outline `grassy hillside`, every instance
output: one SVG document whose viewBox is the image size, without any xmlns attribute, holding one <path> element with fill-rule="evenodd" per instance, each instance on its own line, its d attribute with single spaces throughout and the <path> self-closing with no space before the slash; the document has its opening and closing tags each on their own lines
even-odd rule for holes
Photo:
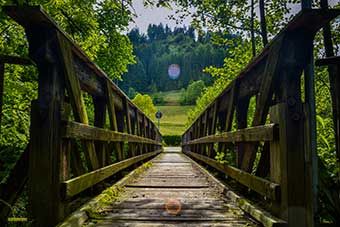
<svg viewBox="0 0 340 227">
<path fill-rule="evenodd" d="M 178 106 L 180 105 L 179 102 L 180 97 L 181 93 L 180 95 L 180 90 L 172 90 L 174 91 L 162 92 L 163 98 L 164 96 L 165 105 L 167 106 L 171 105 L 174 106 Z"/>
<path fill-rule="evenodd" d="M 163 114 L 163 115 L 160 122 L 160 130 L 163 135 L 181 135 L 184 133 L 185 129 L 184 123 L 185 124 L 187 120 L 187 115 L 186 117 L 187 111 L 193 106 L 180 106 L 176 105 L 178 106 L 156 106 Z"/>
<path fill-rule="evenodd" d="M 160 130 L 163 135 L 181 135 L 184 133 L 185 129 L 185 124 L 187 120 L 187 113 L 190 108 L 192 108 L 192 106 L 181 106 L 179 103 L 180 95 L 180 90 L 172 90 L 174 91 L 162 92 L 165 102 L 165 104 L 160 106 L 156 106 L 156 108 L 160 110 L 163 114 L 163 115 L 160 122 Z"/>
</svg>

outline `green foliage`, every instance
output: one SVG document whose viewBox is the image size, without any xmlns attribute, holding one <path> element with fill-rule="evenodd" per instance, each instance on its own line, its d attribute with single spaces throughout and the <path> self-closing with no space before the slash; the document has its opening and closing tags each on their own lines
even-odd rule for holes
<svg viewBox="0 0 340 227">
<path fill-rule="evenodd" d="M 201 94 L 205 87 L 204 81 L 200 80 L 199 81 L 195 81 L 189 84 L 189 85 L 187 89 L 182 89 L 181 92 L 180 104 L 183 105 L 190 105 L 195 104 L 196 100 Z"/>
<path fill-rule="evenodd" d="M 211 66 L 205 69 L 204 71 L 211 74 L 216 79 L 213 85 L 205 88 L 202 94 L 196 101 L 196 105 L 193 109 L 188 112 L 188 120 L 186 124 L 188 127 L 204 109 L 217 97 L 248 63 L 251 58 L 251 53 L 250 42 L 239 39 L 228 40 L 230 47 L 228 50 L 228 57 L 224 59 L 223 67 L 218 68 Z"/>
<path fill-rule="evenodd" d="M 132 53 L 133 49 L 128 37 L 123 32 L 131 20 L 133 15 L 130 11 L 130 0 L 123 6 L 118 2 L 109 0 L 99 1 L 92 0 L 86 1 L 71 0 L 63 1 L 59 0 L 55 1 L 29 0 L 31 1 L 20 1 L 19 5 L 42 5 L 47 12 L 57 23 L 85 52 L 94 62 L 104 69 L 105 72 L 112 78 L 120 78 L 123 73 L 127 71 L 127 65 L 135 62 Z M 0 148 L 0 179 L 4 179 L 11 167 L 12 167 L 27 145 L 29 140 L 30 110 L 31 101 L 37 98 L 38 82 L 36 67 L 18 66 L 7 64 L 5 71 L 3 105 L 3 115 L 1 125 Z M 4 12 L 0 11 L 0 54 L 16 56 L 28 56 L 28 44 L 25 35 L 24 29 L 8 17 Z M 89 109 L 88 114 L 91 122 L 93 122 L 93 107 L 91 104 L 91 99 L 85 97 L 85 101 Z M 0 6 L 7 4 L 17 4 L 18 1 L 8 1 L 0 0 Z"/>
<path fill-rule="evenodd" d="M 138 94 L 134 88 L 130 87 L 127 93 L 127 95 L 129 98 L 130 99 L 134 99 L 137 94 Z"/>
<path fill-rule="evenodd" d="M 154 116 L 156 112 L 156 108 L 153 103 L 152 99 L 149 95 L 145 94 L 144 95 L 140 94 L 137 94 L 133 100 L 131 101 L 140 108 L 145 114 L 147 116 L 151 119 L 152 119 L 156 118 Z"/>
<path fill-rule="evenodd" d="M 129 72 L 123 75 L 124 80 L 118 84 L 123 90 L 127 91 L 129 87 L 135 88 L 138 92 L 147 93 L 154 93 L 157 91 L 163 91 L 178 90 L 189 85 L 189 81 L 203 80 L 205 84 L 209 85 L 213 83 L 213 78 L 206 73 L 202 72 L 204 68 L 211 65 L 218 66 L 222 66 L 225 55 L 224 47 L 215 45 L 211 43 L 211 33 L 202 34 L 199 38 L 195 38 L 195 31 L 192 27 L 176 28 L 172 30 L 167 26 L 159 25 L 150 25 L 146 35 L 140 33 L 138 29 L 131 30 L 128 34 L 131 41 L 134 45 L 134 53 L 136 57 L 137 64 L 129 66 Z M 169 78 L 168 71 L 168 67 L 172 64 L 179 64 L 181 72 L 179 78 L 175 79 Z M 231 38 L 234 37 L 230 35 L 227 37 Z"/>
<path fill-rule="evenodd" d="M 162 92 L 157 92 L 153 94 L 152 95 L 152 99 L 156 106 L 157 105 L 163 105 L 165 103 L 164 94 L 163 96 Z"/>
<path fill-rule="evenodd" d="M 161 137 L 163 138 L 163 140 L 167 146 L 179 146 L 181 142 L 181 138 L 182 139 L 180 135 L 165 135 Z"/>
</svg>

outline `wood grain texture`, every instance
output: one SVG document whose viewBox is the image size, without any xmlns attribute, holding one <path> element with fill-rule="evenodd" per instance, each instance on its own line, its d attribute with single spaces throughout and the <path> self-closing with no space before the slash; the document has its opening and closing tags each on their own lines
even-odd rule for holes
<svg viewBox="0 0 340 227">
<path fill-rule="evenodd" d="M 185 152 L 187 155 L 205 163 L 214 168 L 226 174 L 235 180 L 262 195 L 272 200 L 278 200 L 280 191 L 280 185 L 261 178 L 231 166 L 221 164 L 214 160 L 192 152 Z"/>
<path fill-rule="evenodd" d="M 97 215 L 90 218 L 85 224 L 94 224 L 94 226 L 196 226 L 200 227 L 205 226 L 257 226 L 258 224 L 244 214 L 228 197 L 224 196 L 216 186 L 189 158 L 182 154 L 168 149 L 168 153 L 162 153 L 150 162 L 150 166 L 127 179 L 124 183 L 122 190 L 123 191 L 118 201 L 114 201 L 106 206 L 98 206 Z M 139 184 L 138 188 L 135 184 Z"/>
<path fill-rule="evenodd" d="M 153 144 L 161 146 L 161 143 L 151 139 L 139 136 L 129 134 L 120 132 L 116 132 L 111 130 L 100 128 L 76 122 L 65 122 L 63 128 L 63 138 L 75 138 L 85 140 L 109 141 L 114 142 L 131 142 L 145 144 Z"/>
<path fill-rule="evenodd" d="M 73 196 L 90 187 L 111 176 L 116 173 L 134 164 L 143 160 L 154 156 L 160 153 L 162 151 L 158 151 L 150 152 L 146 154 L 137 156 L 129 159 L 124 160 L 119 162 L 93 171 L 74 178 L 61 183 L 62 185 L 62 193 L 65 199 Z"/>
<path fill-rule="evenodd" d="M 184 146 L 188 145 L 205 143 L 224 142 L 228 142 L 232 143 L 239 142 L 262 141 L 271 141 L 278 138 L 278 130 L 276 125 L 274 124 L 269 124 L 267 125 L 266 125 L 254 127 L 242 129 L 232 132 L 225 132 L 218 135 L 215 135 L 207 136 L 192 140 L 186 143 L 181 144 Z"/>
</svg>

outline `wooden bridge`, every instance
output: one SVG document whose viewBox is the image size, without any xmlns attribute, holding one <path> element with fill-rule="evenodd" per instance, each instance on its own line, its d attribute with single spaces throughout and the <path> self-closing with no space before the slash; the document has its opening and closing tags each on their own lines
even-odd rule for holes
<svg viewBox="0 0 340 227">
<path fill-rule="evenodd" d="M 315 130 L 315 103 L 313 92 L 314 79 L 308 71 L 313 58 L 313 42 L 316 32 L 340 14 L 340 10 L 320 9 L 302 10 L 292 20 L 211 104 L 201 114 L 182 136 L 182 148 L 162 148 L 161 135 L 153 122 L 142 113 L 127 97 L 46 14 L 41 7 L 3 7 L 6 13 L 24 27 L 29 45 L 29 59 L 4 56 L 0 57 L 1 98 L 3 84 L 4 64 L 35 64 L 39 73 L 38 99 L 32 102 L 30 143 L 12 171 L 7 181 L 0 189 L 0 198 L 13 205 L 26 184 L 29 191 L 31 219 L 33 226 L 96 226 L 300 226 L 318 226 L 318 190 L 331 190 L 324 179 L 318 177 Z M 335 81 L 336 92 L 335 113 L 337 150 L 339 153 L 339 118 L 340 76 Z M 253 122 L 247 122 L 251 97 L 256 97 L 256 107 Z M 223 164 L 215 160 L 216 152 L 230 155 L 230 163 Z M 95 119 L 89 119 L 84 101 L 84 96 L 91 101 Z M 6 223 L 10 208 L 1 204 L 0 211 L 1 222 Z M 336 69 L 340 64 L 338 57 L 319 61 L 320 64 L 333 64 Z M 335 204 L 339 204 L 339 199 L 330 192 L 329 197 Z M 215 178 L 205 168 L 219 173 Z M 84 204 L 82 200 L 89 197 L 95 197 Z M 305 85 L 301 85 L 303 72 Z M 237 129 L 232 130 L 233 123 Z"/>
</svg>

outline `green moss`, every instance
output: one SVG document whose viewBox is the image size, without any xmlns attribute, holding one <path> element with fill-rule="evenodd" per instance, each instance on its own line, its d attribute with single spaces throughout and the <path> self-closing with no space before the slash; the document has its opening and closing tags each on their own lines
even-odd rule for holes
<svg viewBox="0 0 340 227">
<path fill-rule="evenodd" d="M 120 200 L 121 197 L 124 192 L 124 190 L 121 186 L 117 185 L 114 186 L 109 188 L 103 191 L 102 194 L 103 196 L 100 198 L 99 203 L 99 204 L 104 206 L 110 205 L 113 203 L 111 202 L 116 202 Z"/>
</svg>

